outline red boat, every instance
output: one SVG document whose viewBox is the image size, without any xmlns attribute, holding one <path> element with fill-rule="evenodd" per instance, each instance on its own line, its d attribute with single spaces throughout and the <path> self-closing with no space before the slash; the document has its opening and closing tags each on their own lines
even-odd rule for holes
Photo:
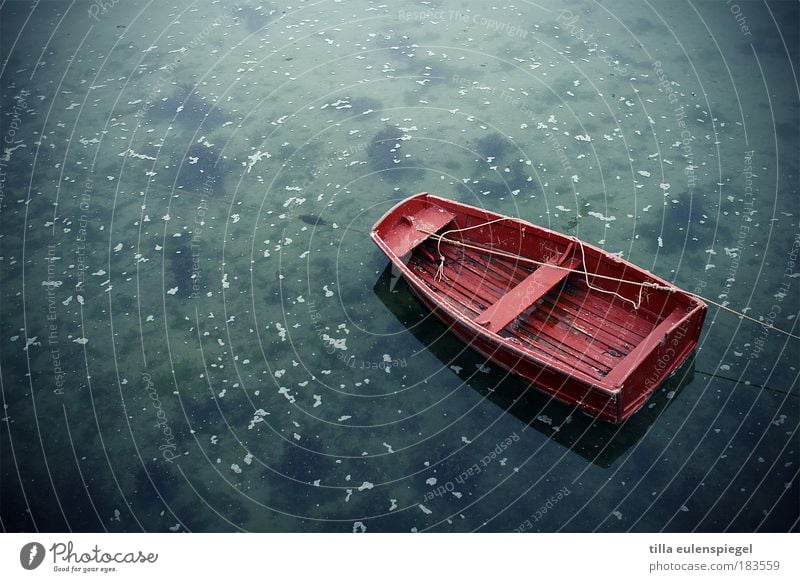
<svg viewBox="0 0 800 582">
<path fill-rule="evenodd" d="M 553 397 L 606 421 L 621 423 L 642 406 L 648 398 L 695 350 L 707 310 L 703 300 L 604 250 L 571 237 L 521 220 L 421 192 L 397 204 L 376 223 L 370 235 L 405 278 L 414 294 L 463 341 L 491 361 L 515 373 Z"/>
</svg>

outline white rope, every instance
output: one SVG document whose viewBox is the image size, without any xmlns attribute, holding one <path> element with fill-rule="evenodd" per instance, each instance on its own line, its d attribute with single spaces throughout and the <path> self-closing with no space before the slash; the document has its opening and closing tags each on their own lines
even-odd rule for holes
<svg viewBox="0 0 800 582">
<path fill-rule="evenodd" d="M 639 286 L 637 301 L 624 297 L 615 291 L 613 291 L 593 286 L 589 281 L 589 274 L 586 268 L 585 253 L 583 243 L 582 241 L 575 237 L 570 237 L 570 239 L 577 243 L 581 251 L 581 264 L 585 266 L 582 271 L 584 275 L 585 282 L 588 288 L 595 291 L 612 295 L 624 302 L 631 304 L 635 311 L 641 307 L 642 298 L 642 294 L 644 290 L 644 286 Z M 617 279 L 618 282 L 629 282 L 621 279 Z M 672 293 L 672 288 L 666 289 Z"/>
<path fill-rule="evenodd" d="M 438 237 L 437 246 L 437 253 L 439 256 L 439 265 L 433 280 L 438 281 L 444 278 L 444 274 L 445 256 L 440 252 L 440 247 L 442 240 L 450 240 L 445 238 L 446 235 L 455 232 L 463 232 L 469 230 L 486 226 L 498 222 L 506 220 L 506 218 L 505 217 L 472 226 L 458 229 L 451 229 L 444 232 L 440 235 L 435 235 Z M 427 231 L 420 229 L 423 232 L 430 234 L 434 234 Z"/>
</svg>

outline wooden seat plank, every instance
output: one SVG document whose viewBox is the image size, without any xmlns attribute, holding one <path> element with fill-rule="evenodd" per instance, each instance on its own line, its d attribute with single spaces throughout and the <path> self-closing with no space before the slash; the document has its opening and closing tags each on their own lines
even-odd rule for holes
<svg viewBox="0 0 800 582">
<path fill-rule="evenodd" d="M 576 268 L 581 262 L 576 258 L 572 258 L 561 267 L 551 264 L 542 265 L 478 317 L 475 322 L 484 326 L 490 331 L 497 333 L 566 278 L 571 273 L 570 269 Z"/>
</svg>

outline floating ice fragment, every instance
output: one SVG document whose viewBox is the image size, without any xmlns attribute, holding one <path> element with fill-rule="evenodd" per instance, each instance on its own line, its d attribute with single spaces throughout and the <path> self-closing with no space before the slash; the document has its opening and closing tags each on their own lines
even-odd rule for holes
<svg viewBox="0 0 800 582">
<path fill-rule="evenodd" d="M 253 154 L 247 157 L 250 162 L 242 162 L 242 165 L 247 167 L 247 173 L 249 173 L 254 165 L 263 158 L 267 159 L 271 158 L 271 154 L 267 152 L 263 152 L 259 150 Z"/>
<path fill-rule="evenodd" d="M 248 430 L 252 430 L 256 424 L 264 421 L 264 417 L 270 414 L 262 409 L 259 409 L 254 412 L 254 415 L 250 422 L 248 426 Z"/>
<path fill-rule="evenodd" d="M 606 216 L 598 212 L 593 211 L 589 211 L 587 214 L 590 216 L 597 218 L 602 221 L 607 222 L 615 221 L 617 217 L 611 216 L 606 217 Z"/>
</svg>

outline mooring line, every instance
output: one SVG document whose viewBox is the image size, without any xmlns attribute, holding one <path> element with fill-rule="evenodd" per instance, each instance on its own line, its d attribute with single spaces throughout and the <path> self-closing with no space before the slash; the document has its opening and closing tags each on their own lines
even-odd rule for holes
<svg viewBox="0 0 800 582">
<path fill-rule="evenodd" d="M 584 275 L 587 286 L 591 289 L 615 295 L 622 300 L 631 304 L 638 310 L 641 305 L 642 291 L 647 288 L 671 292 L 679 291 L 756 324 L 799 341 L 800 335 L 798 335 L 758 320 L 730 307 L 692 292 L 683 290 L 675 286 L 669 286 L 647 281 L 632 281 L 607 275 L 591 274 L 585 269 L 570 268 L 525 257 L 509 252 L 446 238 L 445 234 L 472 229 L 508 219 L 502 218 L 462 229 L 453 229 L 445 231 L 442 235 L 419 228 L 419 230 L 437 240 L 437 251 L 440 244 L 444 242 L 478 251 L 540 266 L 546 265 L 550 268 L 567 270 L 573 273 Z M 621 296 L 616 292 L 595 287 L 589 283 L 589 277 L 602 279 L 640 287 L 638 300 L 635 301 Z M 584 243 L 575 237 L 565 237 L 577 243 L 581 247 L 582 261 L 585 267 Z M 440 261 L 444 262 L 444 257 L 440 254 Z"/>
</svg>

